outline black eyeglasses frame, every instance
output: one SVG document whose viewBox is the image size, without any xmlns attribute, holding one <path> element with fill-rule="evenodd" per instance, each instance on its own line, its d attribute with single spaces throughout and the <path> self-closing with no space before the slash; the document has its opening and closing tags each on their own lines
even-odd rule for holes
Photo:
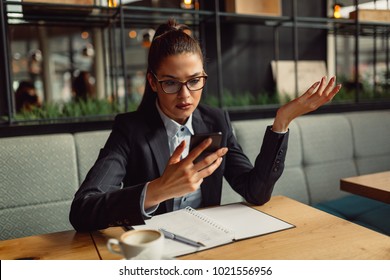
<svg viewBox="0 0 390 280">
<path fill-rule="evenodd" d="M 161 88 L 165 94 L 178 94 L 184 85 L 185 85 L 187 89 L 191 92 L 197 91 L 203 89 L 206 84 L 206 83 L 208 76 L 205 72 L 203 75 L 193 77 L 183 82 L 178 80 L 172 79 L 163 80 L 159 80 L 157 76 L 154 72 L 150 72 L 154 77 L 158 83 L 159 83 Z M 166 92 L 162 84 L 165 82 L 170 81 L 170 80 L 174 80 L 182 85 L 180 87 L 176 92 Z M 204 78 L 205 80 L 205 81 L 202 87 L 198 89 L 194 90 L 190 89 L 187 84 L 190 81 L 197 78 Z"/>
</svg>

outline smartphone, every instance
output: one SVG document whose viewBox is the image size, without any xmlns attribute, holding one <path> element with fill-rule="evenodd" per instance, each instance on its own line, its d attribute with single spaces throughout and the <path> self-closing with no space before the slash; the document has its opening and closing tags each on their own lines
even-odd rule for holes
<svg viewBox="0 0 390 280">
<path fill-rule="evenodd" d="M 211 133 L 207 133 L 197 134 L 191 136 L 190 145 L 190 151 L 197 146 L 203 141 L 208 138 L 212 138 L 212 142 L 209 147 L 208 147 L 195 159 L 195 163 L 203 159 L 203 158 L 219 149 L 221 147 L 222 137 L 222 132 L 215 132 Z"/>
</svg>

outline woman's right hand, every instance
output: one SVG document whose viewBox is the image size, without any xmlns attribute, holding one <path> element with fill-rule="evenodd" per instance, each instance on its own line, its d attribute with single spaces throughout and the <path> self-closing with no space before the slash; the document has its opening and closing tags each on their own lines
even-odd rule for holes
<svg viewBox="0 0 390 280">
<path fill-rule="evenodd" d="M 199 188 L 204 178 L 212 174 L 220 165 L 222 161 L 222 157 L 226 154 L 228 150 L 226 147 L 218 149 L 217 151 L 209 155 L 202 160 L 194 164 L 194 160 L 211 144 L 212 141 L 210 137 L 190 151 L 187 157 L 183 159 L 180 159 L 186 145 L 185 140 L 177 147 L 170 158 L 162 176 L 150 182 L 146 194 L 144 205 L 146 209 L 156 205 L 166 200 L 177 197 L 180 197 L 189 193 L 193 192 Z"/>
</svg>

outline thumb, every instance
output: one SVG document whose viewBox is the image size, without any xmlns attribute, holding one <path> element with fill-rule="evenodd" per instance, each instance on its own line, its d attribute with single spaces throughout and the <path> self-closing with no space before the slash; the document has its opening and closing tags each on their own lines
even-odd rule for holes
<svg viewBox="0 0 390 280">
<path fill-rule="evenodd" d="M 181 158 L 181 156 L 185 148 L 185 141 L 183 140 L 177 147 L 170 158 L 168 162 L 168 165 L 174 164 L 179 162 Z"/>
</svg>

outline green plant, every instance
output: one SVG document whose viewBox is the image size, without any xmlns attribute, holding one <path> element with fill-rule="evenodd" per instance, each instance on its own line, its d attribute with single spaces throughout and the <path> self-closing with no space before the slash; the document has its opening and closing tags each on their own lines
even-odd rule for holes
<svg viewBox="0 0 390 280">
<path fill-rule="evenodd" d="M 214 94 L 207 93 L 209 94 L 205 95 L 202 95 L 202 98 L 201 103 L 206 104 L 212 107 L 219 107 L 219 98 Z"/>
<path fill-rule="evenodd" d="M 358 99 L 361 100 L 372 100 L 370 101 L 389 99 L 390 97 L 390 91 L 383 87 L 383 85 L 378 84 L 375 90 L 372 84 L 365 80 L 359 83 L 359 94 Z M 339 81 L 343 86 L 333 100 L 337 102 L 338 101 L 348 101 L 353 102 L 356 98 L 356 90 L 354 82 L 349 81 L 346 79 L 339 79 Z"/>
<path fill-rule="evenodd" d="M 261 105 L 280 104 L 280 99 L 276 93 L 270 94 L 266 92 L 260 92 L 259 94 L 255 95 L 247 91 L 240 93 L 236 93 L 234 94 L 230 91 L 225 89 L 223 93 L 222 100 L 222 105 L 225 107 L 241 107 L 257 105 Z M 203 98 L 203 103 L 213 106 L 218 107 L 219 103 L 218 98 L 215 94 L 209 94 Z"/>
<path fill-rule="evenodd" d="M 110 102 L 104 99 L 96 100 L 98 99 L 86 99 L 88 100 L 72 101 L 64 103 L 47 103 L 40 107 L 36 107 L 29 111 L 23 111 L 17 114 L 15 117 L 16 120 L 30 120 L 49 119 L 53 119 L 71 117 L 97 116 L 102 115 L 110 115 L 119 113 L 124 111 L 124 105 L 121 105 L 115 102 Z M 134 104 L 132 104 L 131 108 L 134 108 Z"/>
</svg>

